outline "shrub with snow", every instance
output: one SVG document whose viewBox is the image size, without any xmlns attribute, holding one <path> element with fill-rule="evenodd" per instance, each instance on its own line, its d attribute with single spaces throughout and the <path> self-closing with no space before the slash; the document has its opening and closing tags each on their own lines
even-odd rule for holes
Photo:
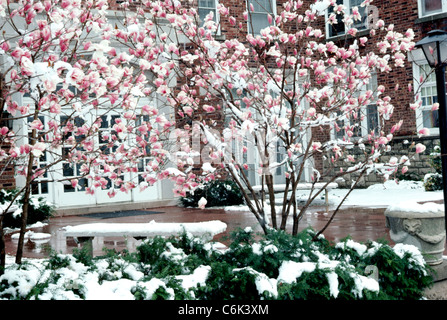
<svg viewBox="0 0 447 320">
<path fill-rule="evenodd" d="M 421 299 L 425 288 L 433 282 L 422 257 L 416 246 L 397 245 L 393 248 L 386 244 L 374 242 L 361 244 L 348 239 L 333 246 L 321 236 L 315 241 L 311 240 L 315 233 L 311 230 L 305 230 L 296 238 L 280 231 L 273 231 L 256 242 L 250 227 L 234 233 L 231 245 L 226 250 L 218 249 L 213 242 L 207 242 L 185 233 L 177 237 L 164 238 L 158 237 L 145 240 L 134 253 L 108 251 L 105 256 L 92 258 L 86 255 L 86 250 L 78 250 L 72 255 L 53 254 L 49 259 L 30 260 L 21 265 L 13 264 L 8 265 L 4 275 L 0 277 L 0 299 L 105 299 L 180 299 L 184 300 L 265 299 L 295 300 L 300 299 L 340 299 L 344 300 L 371 299 Z M 368 276 L 368 266 L 373 266 L 379 271 L 376 276 Z"/>
<path fill-rule="evenodd" d="M 12 210 L 8 210 L 4 216 L 3 221 L 3 228 L 20 228 L 21 224 L 22 208 L 23 204 L 23 200 L 20 194 L 15 200 L 14 199 L 18 191 L 14 189 L 12 190 L 8 190 L 0 189 L 0 203 L 1 207 L 0 210 L 4 208 L 8 208 L 11 201 L 13 202 Z M 29 208 L 27 220 L 27 224 L 29 225 L 44 221 L 51 217 L 54 211 L 54 206 L 46 201 L 44 198 L 40 197 L 31 196 L 29 200 Z"/>
</svg>

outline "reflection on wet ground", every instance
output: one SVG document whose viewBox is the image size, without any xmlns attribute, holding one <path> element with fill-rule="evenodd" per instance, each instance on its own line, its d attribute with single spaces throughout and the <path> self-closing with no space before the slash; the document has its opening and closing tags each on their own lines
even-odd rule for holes
<svg viewBox="0 0 447 320">
<path fill-rule="evenodd" d="M 31 229 L 33 232 L 51 234 L 50 238 L 39 240 L 27 239 L 24 250 L 24 257 L 31 258 L 46 258 L 53 251 L 59 253 L 72 253 L 74 248 L 78 248 L 78 245 L 73 238 L 65 238 L 62 228 L 69 225 L 73 226 L 81 224 L 98 222 L 117 223 L 147 223 L 153 220 L 157 222 L 195 222 L 215 220 L 221 220 L 227 224 L 227 232 L 215 236 L 214 240 L 228 244 L 228 236 L 230 232 L 238 228 L 252 227 L 254 231 L 262 232 L 252 213 L 243 211 L 226 211 L 222 209 L 208 209 L 204 210 L 178 207 L 173 206 L 149 209 L 158 213 L 115 218 L 100 219 L 80 215 L 76 216 L 56 217 L 51 218 L 46 226 Z M 368 208 L 351 207 L 340 210 L 324 233 L 326 239 L 336 242 L 349 236 L 354 240 L 360 242 L 383 239 L 392 244 L 385 223 L 384 208 Z M 323 228 L 331 216 L 325 212 L 324 208 L 313 207 L 311 212 L 304 215 L 300 223 L 300 230 L 310 227 L 317 231 Z M 121 251 L 128 246 L 134 249 L 137 244 L 133 239 L 115 238 L 100 239 L 102 247 Z M 6 251 L 8 255 L 15 255 L 18 240 L 12 239 L 10 233 L 6 238 Z M 104 253 L 100 250 L 93 253 L 99 255 Z M 291 221 L 288 226 L 291 227 Z"/>
</svg>

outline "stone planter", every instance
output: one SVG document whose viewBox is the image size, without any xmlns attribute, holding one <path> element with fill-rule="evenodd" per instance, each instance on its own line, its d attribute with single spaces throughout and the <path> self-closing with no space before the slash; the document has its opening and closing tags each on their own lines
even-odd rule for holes
<svg viewBox="0 0 447 320">
<path fill-rule="evenodd" d="M 385 212 L 386 220 L 386 225 L 390 230 L 390 237 L 396 243 L 402 243 L 416 246 L 422 253 L 427 264 L 432 265 L 442 264 L 446 238 L 444 214 L 444 204 L 429 203 L 421 204 L 414 202 L 389 206 Z"/>
</svg>

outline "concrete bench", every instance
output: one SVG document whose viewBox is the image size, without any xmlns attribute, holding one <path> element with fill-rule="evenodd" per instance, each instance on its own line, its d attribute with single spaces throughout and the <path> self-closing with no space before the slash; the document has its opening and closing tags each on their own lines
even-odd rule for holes
<svg viewBox="0 0 447 320">
<path fill-rule="evenodd" d="M 224 222 L 216 220 L 212 221 L 197 222 L 181 223 L 158 223 L 154 221 L 147 223 L 92 223 L 73 226 L 67 226 L 63 228 L 64 237 L 73 237 L 77 243 L 89 244 L 92 256 L 95 250 L 100 250 L 104 247 L 103 237 L 124 237 L 133 238 L 139 240 L 150 237 L 161 236 L 165 237 L 178 235 L 184 232 L 190 233 L 194 236 L 201 237 L 206 240 L 210 240 L 216 235 L 225 231 L 227 226 Z"/>
<path fill-rule="evenodd" d="M 325 194 L 325 199 L 326 211 L 328 211 L 329 205 L 329 192 L 330 190 L 338 188 L 338 184 L 336 183 L 330 183 L 326 185 L 326 183 L 314 183 L 316 184 L 308 183 L 299 183 L 296 188 L 295 190 L 311 190 L 313 187 L 316 191 L 317 190 L 324 188 Z M 286 187 L 286 184 L 275 184 L 274 187 L 273 185 L 275 194 L 279 194 L 284 192 Z M 254 185 L 256 186 L 252 186 L 253 190 L 258 193 L 262 191 L 262 186 L 260 185 Z M 268 190 L 267 186 L 264 186 L 264 190 L 267 196 L 268 196 Z M 289 185 L 289 193 L 292 191 Z"/>
</svg>

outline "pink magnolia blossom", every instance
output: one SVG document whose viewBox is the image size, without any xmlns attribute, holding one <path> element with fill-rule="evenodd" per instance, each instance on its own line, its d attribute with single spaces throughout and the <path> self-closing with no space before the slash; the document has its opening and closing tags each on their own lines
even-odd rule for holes
<svg viewBox="0 0 447 320">
<path fill-rule="evenodd" d="M 32 148 L 32 153 L 35 157 L 39 158 L 43 153 L 43 152 L 46 148 L 46 146 L 45 144 L 41 142 L 37 142 Z"/>
<path fill-rule="evenodd" d="M 7 127 L 1 127 L 0 130 L 0 135 L 5 136 L 8 134 L 9 130 L 9 128 Z"/>
<path fill-rule="evenodd" d="M 29 124 L 30 129 L 35 130 L 36 130 L 40 131 L 44 129 L 44 127 L 41 121 L 39 120 L 41 119 L 37 119 L 33 121 Z"/>
<path fill-rule="evenodd" d="M 421 153 L 425 151 L 426 150 L 426 146 L 420 143 L 416 144 L 416 153 Z"/>
<path fill-rule="evenodd" d="M 21 67 L 21 71 L 22 75 L 27 76 L 31 76 L 35 74 L 34 66 L 33 62 L 27 57 L 26 56 L 22 56 L 20 65 Z"/>
<path fill-rule="evenodd" d="M 419 135 L 428 135 L 430 134 L 430 130 L 427 128 L 422 128 L 422 129 L 418 131 Z"/>
</svg>

